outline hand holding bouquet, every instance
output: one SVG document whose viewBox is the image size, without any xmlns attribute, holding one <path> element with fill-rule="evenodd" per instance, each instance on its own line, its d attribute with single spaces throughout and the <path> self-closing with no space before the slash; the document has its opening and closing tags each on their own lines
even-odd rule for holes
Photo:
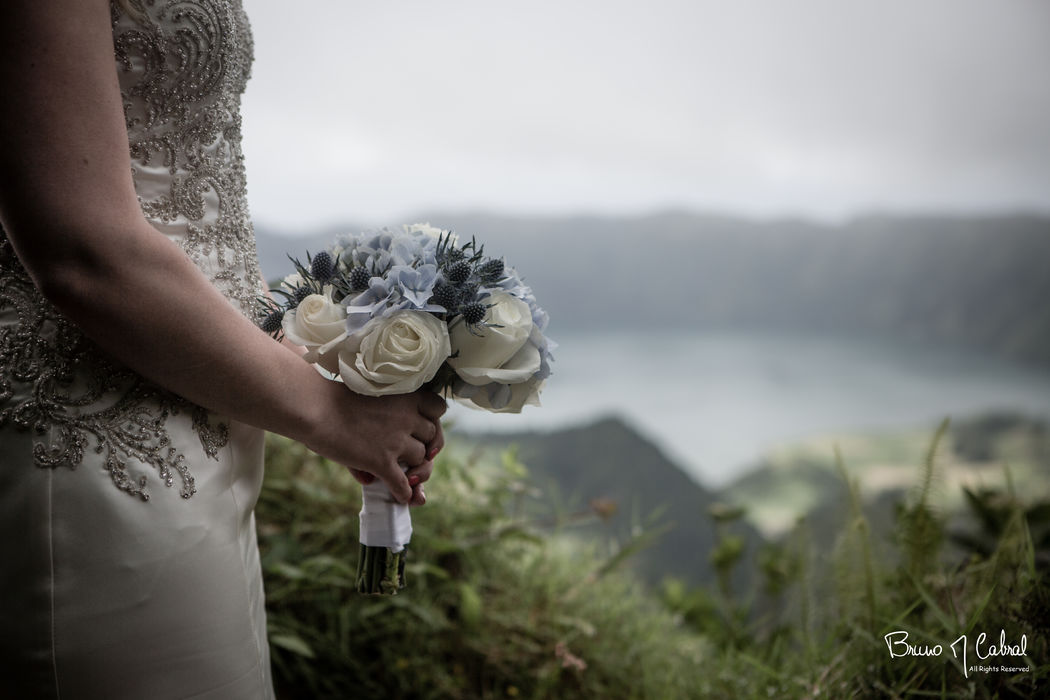
<svg viewBox="0 0 1050 700">
<path fill-rule="evenodd" d="M 453 235 L 421 223 L 397 230 L 338 238 L 332 248 L 308 258 L 305 265 L 294 259 L 295 271 L 271 292 L 281 300 L 263 299 L 260 326 L 269 333 L 306 348 L 305 359 L 355 392 L 369 396 L 408 393 L 424 387 L 473 407 L 494 412 L 520 412 L 525 404 L 539 405 L 538 395 L 550 372 L 553 344 L 543 334 L 549 320 L 515 270 L 499 259 L 486 257 L 474 241 L 460 246 Z M 396 503 L 381 482 L 364 486 L 361 516 L 361 559 L 358 572 L 358 590 L 369 593 L 393 593 L 404 585 L 402 553 L 412 534 L 408 506 Z"/>
</svg>

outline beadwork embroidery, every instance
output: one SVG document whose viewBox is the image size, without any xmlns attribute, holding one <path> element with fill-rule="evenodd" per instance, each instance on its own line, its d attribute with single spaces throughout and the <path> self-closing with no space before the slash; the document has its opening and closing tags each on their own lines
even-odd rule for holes
<svg viewBox="0 0 1050 700">
<path fill-rule="evenodd" d="M 246 203 L 245 169 L 240 143 L 240 98 L 250 73 L 252 43 L 248 23 L 239 2 L 227 0 L 140 0 L 132 3 L 140 18 L 123 17 L 114 4 L 114 39 L 135 178 L 143 210 L 149 219 L 177 230 L 178 243 L 219 289 L 236 302 L 246 315 L 251 315 L 260 289 L 255 241 Z M 166 171 L 160 194 L 145 196 L 139 180 L 158 178 Z"/>
<path fill-rule="evenodd" d="M 144 214 L 162 232 L 176 241 L 213 284 L 250 317 L 260 286 L 255 240 L 247 210 L 243 158 L 240 146 L 240 97 L 249 75 L 252 45 L 246 18 L 237 0 L 132 0 L 130 17 L 112 2 L 115 56 L 119 73 L 135 183 Z M 39 467 L 78 467 L 89 449 L 102 456 L 104 468 L 117 488 L 148 501 L 147 476 L 131 474 L 127 466 L 131 459 L 150 466 L 169 488 L 178 480 L 182 497 L 190 498 L 196 489 L 185 458 L 173 445 L 165 424 L 173 414 L 188 413 L 205 455 L 214 458 L 229 439 L 227 426 L 215 423 L 205 410 L 162 390 L 109 359 L 39 294 L 0 228 L 0 423 L 34 431 L 34 461 Z"/>
</svg>

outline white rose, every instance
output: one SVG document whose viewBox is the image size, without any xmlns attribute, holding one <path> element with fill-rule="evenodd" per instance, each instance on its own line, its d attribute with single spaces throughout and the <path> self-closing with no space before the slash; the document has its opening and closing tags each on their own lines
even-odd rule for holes
<svg viewBox="0 0 1050 700">
<path fill-rule="evenodd" d="M 361 394 L 372 396 L 407 393 L 414 391 L 433 378 L 451 352 L 448 331 L 445 323 L 430 313 L 413 310 L 399 310 L 385 317 L 374 319 L 342 344 L 338 353 L 339 374 L 348 387 Z"/>
<path fill-rule="evenodd" d="M 428 221 L 427 223 L 417 223 L 403 226 L 404 230 L 409 234 L 420 233 L 435 239 L 439 238 L 444 233 L 441 229 L 431 226 Z"/>
<path fill-rule="evenodd" d="M 315 363 L 332 372 L 338 369 L 336 349 L 347 336 L 345 306 L 332 302 L 327 290 L 325 295 L 312 294 L 303 299 L 296 308 L 287 312 L 283 318 L 282 327 L 285 335 L 292 343 L 308 348 L 304 357 L 308 362 Z"/>
<path fill-rule="evenodd" d="M 485 321 L 494 325 L 477 329 L 473 333 L 461 316 L 450 327 L 452 348 L 457 354 L 448 361 L 461 379 L 474 386 L 483 386 L 493 383 L 507 385 L 525 383 L 539 370 L 541 362 L 540 351 L 536 344 L 529 342 L 533 329 L 532 314 L 527 303 L 503 291 L 496 291 L 485 300 L 486 305 L 490 305 Z"/>
<path fill-rule="evenodd" d="M 540 406 L 539 395 L 545 383 L 544 380 L 531 379 L 525 382 L 511 385 L 504 385 L 493 383 L 485 387 L 466 385 L 457 390 L 455 397 L 459 402 L 469 407 L 496 413 L 520 413 L 525 405 Z"/>
</svg>

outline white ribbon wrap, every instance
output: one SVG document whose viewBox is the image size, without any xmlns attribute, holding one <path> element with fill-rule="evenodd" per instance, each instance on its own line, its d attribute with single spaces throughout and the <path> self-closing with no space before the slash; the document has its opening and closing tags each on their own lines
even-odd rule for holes
<svg viewBox="0 0 1050 700">
<path fill-rule="evenodd" d="M 412 526 L 409 506 L 400 504 L 396 502 L 383 482 L 378 479 L 371 484 L 362 486 L 363 502 L 360 514 L 360 543 L 370 547 L 385 547 L 396 553 L 402 551 L 409 542 L 412 534 Z"/>
</svg>

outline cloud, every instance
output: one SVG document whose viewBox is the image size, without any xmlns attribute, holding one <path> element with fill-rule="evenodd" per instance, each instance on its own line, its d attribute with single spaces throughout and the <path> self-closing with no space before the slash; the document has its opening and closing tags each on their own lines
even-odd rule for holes
<svg viewBox="0 0 1050 700">
<path fill-rule="evenodd" d="M 319 0 L 293 10 L 274 0 L 245 0 L 256 35 L 256 62 L 244 109 L 250 192 L 257 219 L 268 221 L 384 220 L 426 207 L 493 207 L 519 212 L 636 210 L 673 205 L 836 216 L 867 208 L 968 208 L 1021 206 L 1050 209 L 1050 84 L 1043 68 L 1050 64 L 1050 5 L 1038 0 L 941 0 L 924 2 L 836 0 L 715 2 L 675 0 L 630 1 L 464 0 L 353 3 Z"/>
</svg>

